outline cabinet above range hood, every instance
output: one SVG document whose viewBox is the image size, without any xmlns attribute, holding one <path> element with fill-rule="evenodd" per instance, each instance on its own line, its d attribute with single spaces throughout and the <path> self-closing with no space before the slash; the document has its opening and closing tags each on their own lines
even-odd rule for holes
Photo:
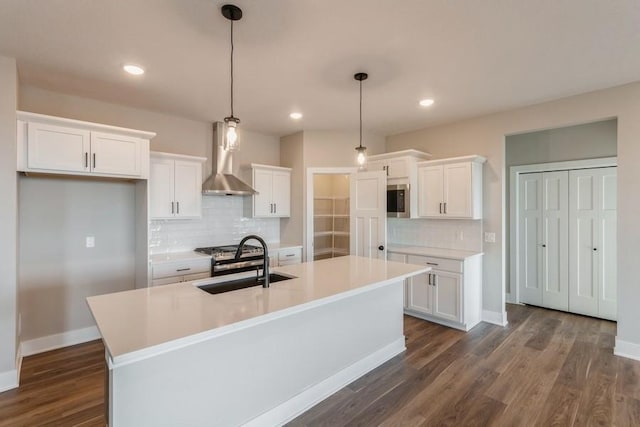
<svg viewBox="0 0 640 427">
<path fill-rule="evenodd" d="M 254 189 L 233 174 L 233 161 L 234 153 L 224 149 L 222 142 L 224 135 L 224 128 L 225 124 L 221 122 L 215 122 L 214 127 L 212 161 L 214 167 L 212 175 L 207 178 L 203 184 L 202 189 L 202 194 L 206 196 L 214 196 L 235 195 L 244 196 L 258 194 Z"/>
</svg>

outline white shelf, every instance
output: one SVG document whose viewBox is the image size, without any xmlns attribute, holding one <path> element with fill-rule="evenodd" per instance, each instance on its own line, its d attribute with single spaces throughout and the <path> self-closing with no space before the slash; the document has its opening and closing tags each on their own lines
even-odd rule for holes
<svg viewBox="0 0 640 427">
<path fill-rule="evenodd" d="M 349 197 L 314 197 L 314 210 L 318 209 L 321 213 L 314 212 L 314 218 L 325 219 L 331 222 L 324 221 L 322 229 L 330 228 L 329 231 L 314 231 L 314 238 L 325 238 L 324 243 L 331 247 L 325 248 L 314 249 L 313 254 L 314 258 L 319 257 L 333 257 L 349 254 L 349 248 L 340 248 L 336 247 L 336 237 L 344 238 L 339 242 L 343 242 L 345 237 L 349 238 L 350 234 L 348 231 L 335 231 L 336 225 L 336 220 L 349 220 L 350 216 L 348 213 L 336 213 L 336 211 L 341 212 L 348 210 Z M 346 227 L 339 227 L 343 229 Z"/>
<path fill-rule="evenodd" d="M 349 200 L 349 197 L 315 197 L 314 200 L 334 200 L 332 201 L 339 200 Z"/>
<path fill-rule="evenodd" d="M 337 236 L 349 236 L 350 234 L 349 232 L 341 231 L 323 231 L 319 232 L 314 232 L 314 236 L 318 237 L 325 236 L 332 236 L 330 235 Z"/>
</svg>

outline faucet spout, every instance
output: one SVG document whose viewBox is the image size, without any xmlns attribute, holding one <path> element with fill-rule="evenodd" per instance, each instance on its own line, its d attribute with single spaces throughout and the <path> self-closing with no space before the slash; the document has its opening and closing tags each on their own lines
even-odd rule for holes
<svg viewBox="0 0 640 427">
<path fill-rule="evenodd" d="M 261 245 L 263 249 L 263 288 L 267 288 L 270 286 L 269 277 L 270 276 L 269 269 L 269 264 L 268 249 L 267 245 L 264 240 L 260 237 L 256 235 L 248 235 L 241 240 L 239 244 L 236 252 L 234 257 L 236 261 L 240 259 L 245 243 L 249 240 L 254 240 L 258 241 Z"/>
</svg>

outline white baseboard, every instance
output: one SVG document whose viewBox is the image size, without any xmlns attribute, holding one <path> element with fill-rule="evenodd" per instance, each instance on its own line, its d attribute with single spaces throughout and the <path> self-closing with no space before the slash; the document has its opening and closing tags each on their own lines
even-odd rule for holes
<svg viewBox="0 0 640 427">
<path fill-rule="evenodd" d="M 24 357 L 39 353 L 64 347 L 86 342 L 100 338 L 100 335 L 96 326 L 95 326 L 69 331 L 63 333 L 46 336 L 22 342 L 20 347 L 23 358 Z"/>
<path fill-rule="evenodd" d="M 10 371 L 0 372 L 0 393 L 18 387 L 19 383 L 19 376 L 18 371 L 19 370 L 15 369 Z"/>
<path fill-rule="evenodd" d="M 508 324 L 506 311 L 504 312 L 498 312 L 486 310 L 482 310 L 482 321 L 504 327 Z"/>
<path fill-rule="evenodd" d="M 615 355 L 623 357 L 640 361 L 640 344 L 622 340 L 616 337 L 615 342 L 614 353 Z"/>
<path fill-rule="evenodd" d="M 311 387 L 284 403 L 257 417 L 245 424 L 250 427 L 282 425 L 298 416 L 355 380 L 399 354 L 405 350 L 405 336 L 350 366 L 321 382 Z"/>
</svg>

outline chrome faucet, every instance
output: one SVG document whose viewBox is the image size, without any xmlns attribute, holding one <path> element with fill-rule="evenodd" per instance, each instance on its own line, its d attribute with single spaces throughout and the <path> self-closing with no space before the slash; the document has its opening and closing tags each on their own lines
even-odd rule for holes
<svg viewBox="0 0 640 427">
<path fill-rule="evenodd" d="M 263 285 L 262 283 L 263 288 L 267 288 L 270 286 L 269 279 L 269 265 L 268 250 L 267 245 L 264 240 L 260 237 L 256 235 L 248 235 L 241 240 L 239 244 L 234 258 L 237 262 L 239 260 L 242 254 L 243 248 L 245 244 L 248 240 L 255 239 L 262 245 L 263 249 Z"/>
</svg>

